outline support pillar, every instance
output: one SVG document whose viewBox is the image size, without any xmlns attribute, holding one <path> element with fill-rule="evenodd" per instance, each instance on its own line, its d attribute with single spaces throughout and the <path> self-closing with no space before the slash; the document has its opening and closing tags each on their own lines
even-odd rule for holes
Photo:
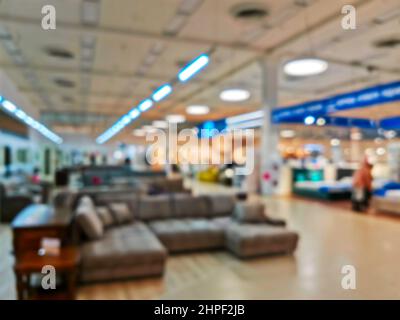
<svg viewBox="0 0 400 320">
<path fill-rule="evenodd" d="M 279 171 L 281 164 L 281 158 L 278 150 L 279 134 L 278 126 L 273 124 L 271 115 L 272 111 L 278 105 L 278 77 L 279 59 L 268 57 L 260 60 L 259 63 L 261 71 L 261 84 L 262 106 L 264 113 L 263 124 L 261 134 L 260 157 L 260 179 L 261 193 L 264 195 L 271 195 L 276 193 L 279 185 Z"/>
</svg>

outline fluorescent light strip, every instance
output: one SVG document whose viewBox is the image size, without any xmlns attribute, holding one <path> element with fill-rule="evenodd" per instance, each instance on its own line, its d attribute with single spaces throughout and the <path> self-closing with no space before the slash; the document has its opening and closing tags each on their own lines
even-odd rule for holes
<svg viewBox="0 0 400 320">
<path fill-rule="evenodd" d="M 64 140 L 62 138 L 51 131 L 45 126 L 28 115 L 20 108 L 10 101 L 0 96 L 0 102 L 3 108 L 6 112 L 10 113 L 19 119 L 32 128 L 39 132 L 44 136 L 53 142 L 57 144 L 61 144 Z"/>
<path fill-rule="evenodd" d="M 178 75 L 178 79 L 182 82 L 185 82 L 191 78 L 208 65 L 209 61 L 209 56 L 206 54 L 202 54 L 193 61 L 183 68 Z"/>
<path fill-rule="evenodd" d="M 114 136 L 119 132 L 133 120 L 139 117 L 141 113 L 146 111 L 153 107 L 154 102 L 160 102 L 172 93 L 173 89 L 172 84 L 167 83 L 156 89 L 153 93 L 151 97 L 146 99 L 139 103 L 137 107 L 133 109 L 127 114 L 121 117 L 115 124 L 100 135 L 96 139 L 97 144 L 103 144 Z M 183 82 L 187 81 L 205 67 L 209 62 L 209 56 L 206 54 L 202 54 L 195 59 L 179 72 L 178 79 Z"/>
<path fill-rule="evenodd" d="M 144 112 L 151 108 L 153 105 L 153 101 L 151 99 L 147 99 L 143 101 L 139 104 L 138 109 L 142 112 Z"/>
<path fill-rule="evenodd" d="M 159 102 L 168 96 L 172 91 L 172 86 L 168 84 L 166 84 L 160 87 L 153 93 L 152 98 L 155 102 Z"/>
<path fill-rule="evenodd" d="M 9 112 L 14 113 L 16 112 L 18 108 L 11 102 L 7 100 L 6 100 L 2 103 L 4 108 Z"/>
</svg>

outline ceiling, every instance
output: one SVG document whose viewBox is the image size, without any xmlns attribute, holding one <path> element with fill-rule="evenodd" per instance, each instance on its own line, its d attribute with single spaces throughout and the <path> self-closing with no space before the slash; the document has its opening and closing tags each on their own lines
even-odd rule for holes
<svg viewBox="0 0 400 320">
<path fill-rule="evenodd" d="M 279 107 L 367 86 L 400 79 L 400 45 L 391 47 L 376 47 L 376 42 L 400 38 L 400 0 L 357 0 L 353 1 L 311 0 L 249 1 L 264 5 L 269 14 L 259 19 L 238 19 L 231 14 L 235 6 L 248 2 L 244 0 L 52 0 L 0 0 L 0 68 L 7 72 L 19 88 L 41 112 L 42 120 L 58 133 L 79 132 L 96 137 L 141 100 L 149 96 L 154 89 L 175 77 L 182 65 L 202 53 L 212 49 L 211 64 L 194 79 L 176 88 L 170 97 L 146 113 L 119 135 L 118 139 L 132 141 L 132 128 L 153 120 L 159 120 L 172 113 L 185 113 L 186 106 L 192 104 L 207 104 L 212 110 L 207 116 L 187 116 L 190 124 L 209 119 L 217 119 L 258 109 L 262 106 L 261 94 L 262 82 L 259 60 L 271 59 L 281 66 L 285 61 L 301 56 L 316 56 L 330 61 L 330 68 L 322 75 L 299 79 L 287 78 L 279 68 Z M 249 89 L 252 95 L 247 102 L 233 104 L 223 103 L 218 97 L 220 90 L 234 85 Z M 341 6 L 352 3 L 357 9 L 357 30 L 343 30 L 341 26 Z M 42 7 L 49 4 L 54 5 L 57 15 L 56 31 L 41 29 Z M 398 104 L 385 105 L 385 113 L 400 114 Z M 382 107 L 372 107 L 364 115 L 378 118 Z M 49 55 L 49 51 L 69 58 L 62 58 Z M 3 34 L 11 34 L 12 38 L 6 38 Z"/>
</svg>

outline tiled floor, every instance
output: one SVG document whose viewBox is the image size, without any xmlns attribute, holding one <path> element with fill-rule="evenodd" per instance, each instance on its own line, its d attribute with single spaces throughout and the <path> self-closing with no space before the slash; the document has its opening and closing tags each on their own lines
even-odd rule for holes
<svg viewBox="0 0 400 320">
<path fill-rule="evenodd" d="M 379 217 L 361 215 L 327 204 L 296 199 L 269 198 L 264 200 L 271 216 L 285 218 L 288 222 L 288 227 L 299 232 L 300 236 L 299 246 L 294 256 L 267 257 L 243 262 L 224 252 L 189 254 L 176 255 L 169 258 L 166 273 L 163 278 L 157 278 L 98 284 L 81 287 L 79 291 L 80 299 L 237 299 L 331 299 L 335 298 L 346 299 L 400 299 L 400 219 L 383 219 Z M 4 255 L 0 255 L 1 269 L 5 276 L 0 272 L 0 298 L 12 298 L 15 294 L 12 288 L 12 272 L 4 270 Z M 349 264 L 356 268 L 356 290 L 344 290 L 341 286 L 342 275 L 341 268 Z M 210 185 L 196 185 L 197 192 L 229 191 Z"/>
</svg>

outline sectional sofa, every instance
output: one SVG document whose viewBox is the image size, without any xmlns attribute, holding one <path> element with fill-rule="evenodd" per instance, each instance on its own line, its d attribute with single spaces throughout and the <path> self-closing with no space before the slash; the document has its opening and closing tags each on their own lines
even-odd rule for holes
<svg viewBox="0 0 400 320">
<path fill-rule="evenodd" d="M 82 256 L 80 272 L 80 279 L 84 282 L 100 281 L 136 277 L 161 275 L 164 271 L 168 255 L 203 250 L 227 250 L 241 259 L 263 255 L 292 253 L 297 248 L 298 234 L 283 228 L 269 225 L 263 221 L 264 212 L 263 207 L 258 204 L 236 201 L 234 197 L 227 195 L 194 196 L 190 194 L 183 193 L 137 196 L 131 193 L 119 194 L 103 194 L 81 197 L 74 208 L 73 237 L 80 247 Z"/>
</svg>

